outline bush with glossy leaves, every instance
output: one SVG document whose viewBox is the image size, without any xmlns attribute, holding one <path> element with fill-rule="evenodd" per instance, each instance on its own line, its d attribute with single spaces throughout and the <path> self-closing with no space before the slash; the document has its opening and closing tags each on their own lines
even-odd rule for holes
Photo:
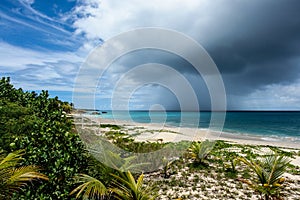
<svg viewBox="0 0 300 200">
<path fill-rule="evenodd" d="M 47 91 L 43 91 L 39 94 L 32 92 L 25 92 L 21 89 L 15 89 L 8 78 L 2 78 L 0 81 L 0 139 L 2 151 L 9 152 L 19 149 L 24 149 L 26 153 L 22 164 L 27 165 L 35 165 L 39 166 L 43 169 L 43 173 L 49 177 L 49 181 L 38 185 L 31 185 L 25 188 L 22 193 L 15 194 L 13 198 L 18 199 L 70 199 L 69 193 L 71 186 L 72 177 L 77 173 L 87 171 L 88 156 L 80 139 L 76 133 L 71 120 L 66 117 L 64 109 L 72 107 L 65 102 L 60 101 L 57 97 L 50 99 Z"/>
</svg>

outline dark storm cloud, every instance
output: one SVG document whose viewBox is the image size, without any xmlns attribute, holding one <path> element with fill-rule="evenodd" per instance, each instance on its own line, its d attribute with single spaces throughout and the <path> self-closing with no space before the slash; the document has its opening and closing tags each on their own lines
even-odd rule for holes
<svg viewBox="0 0 300 200">
<path fill-rule="evenodd" d="M 220 12 L 216 10 L 211 20 L 211 24 L 205 26 L 206 30 L 202 31 L 203 27 L 190 27 L 192 33 L 199 43 L 203 45 L 215 62 L 223 76 L 227 92 L 240 95 L 249 93 L 263 86 L 270 84 L 291 83 L 298 79 L 300 74 L 300 65 L 291 61 L 300 56 L 300 1 L 294 0 L 288 0 L 284 1 L 272 0 L 261 1 L 256 0 L 250 1 L 225 1 L 220 1 L 223 8 L 227 12 Z M 121 59 L 123 65 L 132 67 L 143 63 L 152 62 L 160 63 L 172 66 L 179 71 L 183 73 L 192 74 L 196 72 L 191 66 L 180 58 L 165 52 L 148 50 L 143 52 L 136 52 Z M 207 34 L 213 31 L 213 34 Z"/>
<path fill-rule="evenodd" d="M 279 1 L 273 0 L 271 1 L 236 1 L 231 8 L 232 15 L 228 18 L 220 19 L 218 29 L 222 35 L 221 29 L 225 29 L 225 35 L 208 46 L 206 48 L 216 63 L 225 80 L 226 87 L 228 92 L 241 93 L 248 93 L 260 87 L 268 84 L 293 82 L 299 78 L 300 73 L 300 65 L 291 61 L 300 56 L 300 1 L 295 0 Z M 229 34 L 226 30 L 226 24 L 230 29 Z"/>
<path fill-rule="evenodd" d="M 110 81 L 115 83 L 120 80 L 127 73 L 129 73 L 128 78 L 137 84 L 141 86 L 141 89 L 136 91 L 135 97 L 139 97 L 139 99 L 143 99 L 143 104 L 148 106 L 155 102 L 165 106 L 165 108 L 171 110 L 179 110 L 178 103 L 176 99 L 176 95 L 172 95 L 163 85 L 153 84 L 142 85 L 140 84 L 146 80 L 153 80 L 159 82 L 169 82 L 169 87 L 176 87 L 180 93 L 184 93 L 191 89 L 196 92 L 199 102 L 200 109 L 207 110 L 210 108 L 210 102 L 208 90 L 204 81 L 198 72 L 191 64 L 181 57 L 170 52 L 153 49 L 142 50 L 134 51 L 125 55 L 124 55 L 117 60 L 108 68 L 103 77 L 110 77 Z M 137 67 L 143 65 L 149 63 L 154 67 L 155 63 L 165 65 L 173 68 L 189 83 L 192 88 L 187 88 L 186 85 L 181 82 L 171 74 L 165 73 L 164 68 L 151 68 L 145 69 L 139 72 L 140 73 L 131 71 Z M 99 85 L 99 89 L 102 91 L 114 91 L 115 84 L 105 84 L 106 80 L 103 79 Z M 191 101 L 187 98 L 180 101 Z M 138 93 L 144 91 L 142 95 Z M 124 86 L 124 90 L 126 90 L 126 86 Z M 148 96 L 150 92 L 152 96 Z"/>
<path fill-rule="evenodd" d="M 251 108 L 253 102 L 259 99 L 263 109 L 265 104 L 276 97 L 287 96 L 282 88 L 288 88 L 292 91 L 297 91 L 299 87 L 300 67 L 300 0 L 230 0 L 202 1 L 198 0 L 182 3 L 178 1 L 161 1 L 158 7 L 151 7 L 153 2 L 143 1 L 135 2 L 135 4 L 122 3 L 114 4 L 113 0 L 101 5 L 110 11 L 105 15 L 94 15 L 93 20 L 101 22 L 93 27 L 87 26 L 90 22 L 89 18 L 81 21 L 75 25 L 79 32 L 87 33 L 87 38 L 102 37 L 106 40 L 114 35 L 131 29 L 151 26 L 172 29 L 192 37 L 204 47 L 215 62 L 223 77 L 229 101 L 229 109 L 234 104 L 235 109 L 244 109 L 238 105 L 250 104 L 247 108 Z M 141 52 L 132 52 L 119 59 L 109 71 L 112 76 L 121 76 L 125 72 L 138 65 L 154 62 L 171 66 L 177 70 L 189 80 L 198 94 L 199 99 L 209 102 L 207 91 L 203 79 L 199 81 L 195 69 L 178 56 L 163 52 L 148 50 Z M 144 77 L 140 74 L 133 74 L 132 81 L 139 81 Z M 161 99 L 167 100 L 162 92 L 158 92 L 157 97 Z M 268 93 L 266 101 L 259 96 L 254 95 Z M 278 101 L 274 107 L 278 108 L 277 103 L 284 105 L 284 101 Z M 158 78 L 164 77 L 168 78 L 168 74 L 161 74 Z M 299 99 L 296 95 L 290 98 Z M 154 4 L 159 2 L 154 0 Z M 250 95 L 251 99 L 247 100 Z"/>
</svg>

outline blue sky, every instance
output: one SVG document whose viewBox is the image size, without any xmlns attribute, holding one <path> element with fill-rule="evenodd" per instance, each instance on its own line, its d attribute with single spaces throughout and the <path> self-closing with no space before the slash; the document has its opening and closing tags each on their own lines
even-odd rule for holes
<svg viewBox="0 0 300 200">
<path fill-rule="evenodd" d="M 267 110 L 300 110 L 300 4 L 298 0 L 234 1 L 229 2 L 224 0 L 213 1 L 207 0 L 168 0 L 164 1 L 156 0 L 151 1 L 131 0 L 126 1 L 112 0 L 53 0 L 49 1 L 41 0 L 0 0 L 0 76 L 10 76 L 15 86 L 30 90 L 37 90 L 48 89 L 52 95 L 57 95 L 64 100 L 71 101 L 74 82 L 81 65 L 89 54 L 91 50 L 119 33 L 141 27 L 158 27 L 172 29 L 183 33 L 193 38 L 205 48 L 217 65 L 222 75 L 227 93 L 228 109 Z M 191 81 L 203 108 L 207 107 L 209 101 L 206 94 L 202 94 L 203 86 L 197 87 L 197 78 L 192 70 L 179 60 L 169 55 L 163 55 L 156 52 L 137 52 L 111 66 L 104 78 L 107 82 L 107 86 L 103 86 L 102 91 L 97 93 L 97 107 L 101 109 L 110 109 L 110 97 L 116 80 L 134 64 L 141 64 L 152 61 L 149 57 L 154 57 L 158 60 L 177 69 Z M 131 107 L 137 109 L 146 109 L 155 104 L 162 104 L 168 109 L 178 109 L 178 103 L 175 96 L 165 88 L 152 85 L 148 85 L 137 90 L 130 100 Z M 159 78 L 168 78 L 167 74 Z"/>
<path fill-rule="evenodd" d="M 50 1 L 13 1 L 5 0 L 0 2 L 0 9 L 1 29 L 0 33 L 1 55 L 1 74 L 12 77 L 12 81 L 16 86 L 21 87 L 27 90 L 39 90 L 43 89 L 56 90 L 70 90 L 75 76 L 79 66 L 83 59 L 84 55 L 79 55 L 78 49 L 82 46 L 83 40 L 81 37 L 74 34 L 74 29 L 68 21 L 62 19 L 65 14 L 71 11 L 76 2 Z M 53 4 L 45 3 L 46 2 L 54 2 Z"/>
</svg>

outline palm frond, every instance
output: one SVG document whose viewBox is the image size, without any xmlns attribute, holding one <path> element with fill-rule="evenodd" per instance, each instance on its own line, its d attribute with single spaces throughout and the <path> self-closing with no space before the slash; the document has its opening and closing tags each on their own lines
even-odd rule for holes
<svg viewBox="0 0 300 200">
<path fill-rule="evenodd" d="M 8 184 L 14 184 L 18 185 L 20 184 L 22 185 L 27 183 L 25 182 L 28 182 L 34 179 L 38 179 L 49 180 L 47 176 L 41 173 L 37 172 L 40 168 L 36 166 L 26 166 L 22 167 L 16 168 L 12 170 L 11 176 L 7 181 Z"/>
<path fill-rule="evenodd" d="M 193 142 L 191 146 L 188 150 L 189 153 L 191 158 L 199 162 L 203 162 L 203 161 L 209 154 L 213 148 L 215 143 L 214 141 L 204 140 L 206 141 L 200 142 L 202 143 L 197 142 Z"/>
<path fill-rule="evenodd" d="M 143 180 L 144 176 L 142 173 L 138 178 L 136 182 L 134 178 L 130 171 L 128 171 L 119 176 L 112 174 L 116 179 L 114 182 L 114 184 L 116 187 L 111 190 L 115 193 L 115 197 L 118 199 L 127 200 L 150 200 L 155 198 L 150 195 L 150 188 L 144 187 L 143 186 Z"/>
<path fill-rule="evenodd" d="M 246 158 L 239 157 L 238 160 L 242 162 L 252 169 L 256 174 L 261 184 L 266 183 L 266 179 L 264 171 L 262 166 L 257 163 L 256 162 L 251 160 L 247 160 Z"/>
<path fill-rule="evenodd" d="M 143 184 L 144 174 L 142 174 L 138 177 L 137 181 L 136 186 L 138 190 L 142 189 Z"/>
<path fill-rule="evenodd" d="M 23 186 L 27 185 L 28 182 L 39 179 L 44 180 L 48 180 L 47 176 L 43 174 L 38 172 L 40 169 L 39 167 L 31 165 L 27 166 L 17 167 L 17 166 L 20 162 L 22 159 L 21 155 L 22 156 L 24 152 L 23 150 L 18 150 L 9 154 L 1 160 L 0 165 L 0 181 L 1 185 L 0 192 L 0 196 L 4 196 L 8 197 L 14 192 L 21 189 Z"/>
<path fill-rule="evenodd" d="M 253 189 L 261 194 L 265 195 L 266 199 L 268 199 L 273 196 L 279 197 L 278 196 L 280 193 L 280 187 L 279 187 L 284 181 L 283 177 L 282 176 L 286 170 L 290 161 L 288 157 L 280 156 L 276 154 L 273 154 L 265 156 L 262 160 L 258 161 L 248 160 L 245 158 L 237 158 L 249 167 L 256 174 L 257 178 L 257 180 L 252 181 L 241 179 L 239 180 L 247 184 Z"/>
<path fill-rule="evenodd" d="M 267 170 L 265 170 L 265 174 L 267 175 L 267 184 L 271 185 L 277 183 L 286 170 L 287 167 L 290 162 L 289 158 L 283 156 L 269 155 L 271 156 L 267 156 L 265 160 L 265 165 Z"/>
<path fill-rule="evenodd" d="M 15 151 L 11 153 L 10 153 L 1 160 L 0 165 L 0 170 L 2 170 L 8 168 L 14 167 L 18 164 L 23 160 L 22 155 L 24 154 L 24 150 L 18 150 L 16 151 Z"/>
<path fill-rule="evenodd" d="M 77 183 L 83 183 L 80 185 L 71 192 L 70 195 L 77 193 L 76 198 L 80 198 L 82 196 L 85 198 L 93 198 L 97 199 L 98 197 L 100 198 L 108 195 L 109 193 L 109 191 L 101 181 L 95 178 L 85 174 L 80 174 L 74 177 L 74 181 Z"/>
</svg>

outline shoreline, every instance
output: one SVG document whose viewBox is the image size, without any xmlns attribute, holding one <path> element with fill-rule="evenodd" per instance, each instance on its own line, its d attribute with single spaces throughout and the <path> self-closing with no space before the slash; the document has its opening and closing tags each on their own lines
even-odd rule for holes
<svg viewBox="0 0 300 200">
<path fill-rule="evenodd" d="M 182 127 L 162 126 L 162 124 L 156 123 L 142 123 L 132 122 L 121 120 L 107 119 L 91 115 L 71 114 L 74 120 L 76 126 L 83 126 L 88 125 L 87 128 L 91 129 L 94 125 L 94 131 L 99 132 L 99 125 L 104 124 L 117 125 L 121 127 L 121 130 L 130 135 L 136 140 L 134 141 L 143 142 L 141 141 L 150 142 L 169 142 L 192 141 L 202 141 L 207 139 L 214 140 L 222 140 L 230 143 L 242 145 L 248 145 L 259 146 L 263 148 L 267 146 L 279 147 L 283 150 L 287 151 L 300 150 L 300 142 L 284 141 L 283 140 L 269 141 L 264 140 L 264 137 L 257 136 L 241 135 L 236 134 L 232 133 L 222 133 L 211 131 L 207 129 L 191 128 Z M 300 156 L 296 156 L 291 160 L 291 164 L 295 165 L 300 167 Z M 100 132 L 110 131 L 110 128 L 103 128 Z M 77 118 L 77 123 L 75 122 Z"/>
<path fill-rule="evenodd" d="M 178 142 L 183 140 L 192 141 L 201 141 L 206 139 L 217 140 L 222 140 L 239 144 L 251 145 L 272 146 L 288 148 L 300 149 L 300 140 L 292 140 L 292 137 L 278 137 L 262 135 L 254 135 L 239 133 L 232 133 L 221 131 L 222 132 L 213 131 L 208 129 L 200 128 L 178 127 L 172 126 L 168 124 L 152 123 L 141 123 L 123 120 L 108 119 L 97 116 L 85 114 L 84 115 L 76 114 L 72 114 L 73 117 L 84 117 L 98 124 L 111 124 L 120 126 L 127 130 L 128 134 L 133 135 L 137 135 L 133 132 L 142 132 L 137 136 L 133 137 L 138 141 L 157 141 L 159 140 L 165 142 Z"/>
</svg>

